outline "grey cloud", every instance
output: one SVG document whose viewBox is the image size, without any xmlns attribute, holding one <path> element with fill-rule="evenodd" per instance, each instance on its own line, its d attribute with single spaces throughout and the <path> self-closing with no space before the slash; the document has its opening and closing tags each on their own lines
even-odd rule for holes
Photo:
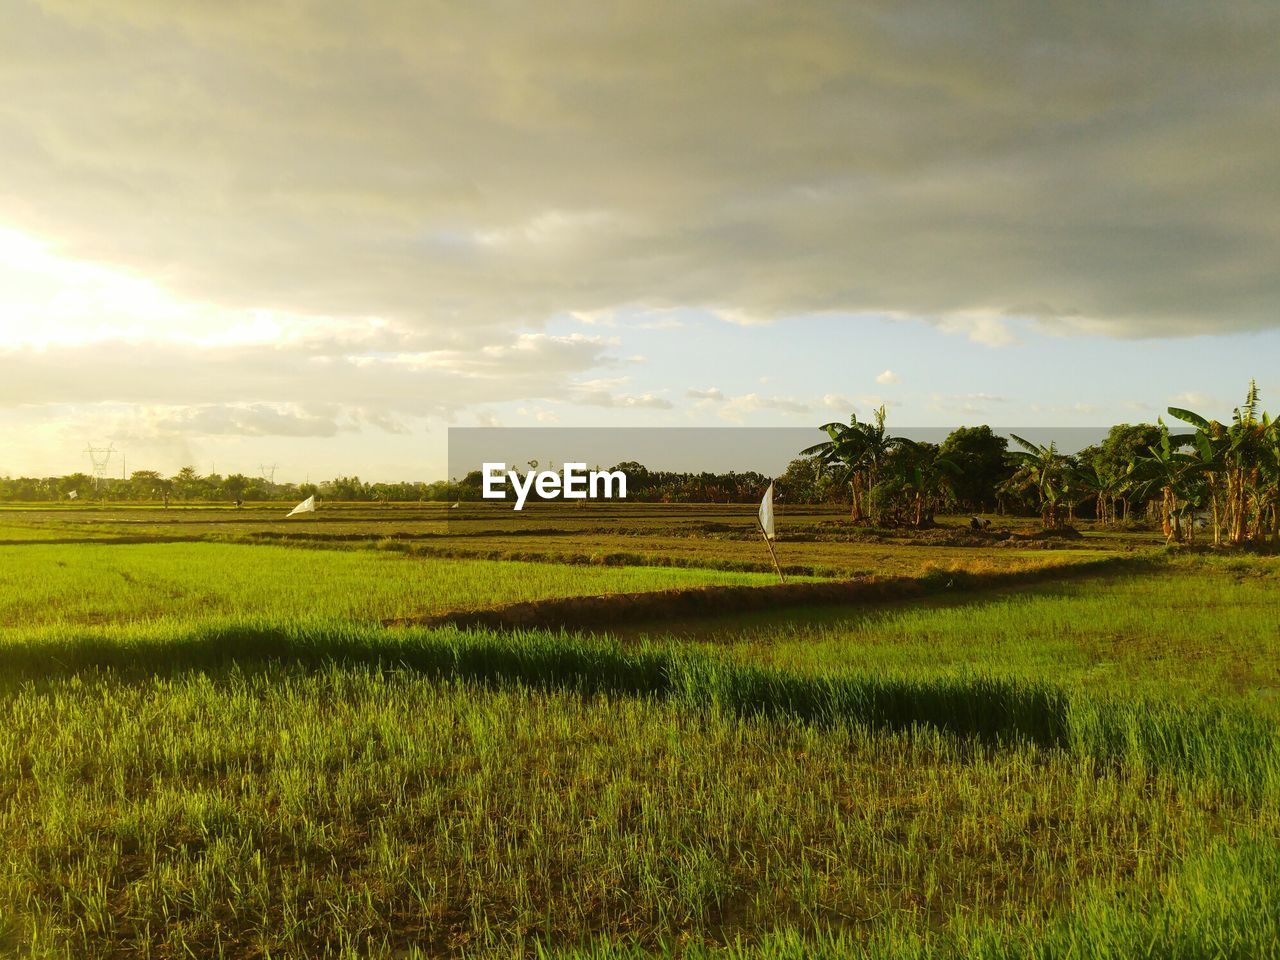
<svg viewBox="0 0 1280 960">
<path fill-rule="evenodd" d="M 156 420 L 153 426 L 156 434 L 205 435 L 324 437 L 336 436 L 341 428 L 333 415 L 311 413 L 306 410 L 265 404 L 239 405 L 212 405 L 183 408 Z"/>
<path fill-rule="evenodd" d="M 692 399 L 721 401 L 725 399 L 725 395 L 720 389 L 712 387 L 707 389 L 699 389 L 691 388 L 686 391 L 686 396 Z"/>
<path fill-rule="evenodd" d="M 319 3 L 219 5 L 20 0 L 8 8 L 0 52 L 0 81 L 15 91 L 0 115 L 0 221 L 58 241 L 71 254 L 134 268 L 187 296 L 227 305 L 391 318 L 434 331 L 537 324 L 562 312 L 695 305 L 762 320 L 809 312 L 890 311 L 1004 343 L 1000 318 L 1027 316 L 1051 330 L 1145 336 L 1261 328 L 1278 322 L 1280 227 L 1276 47 L 1280 8 L 1271 2 L 1000 5 L 973 2 L 755 5 L 634 1 L 605 7 L 583 0 L 550 8 Z"/>
<path fill-rule="evenodd" d="M 260 403 L 232 404 L 228 403 L 162 408 L 152 411 L 143 432 L 134 436 L 139 439 L 163 438 L 168 436 L 329 437 L 357 431 L 367 424 L 390 434 L 407 434 L 409 428 L 396 417 L 379 412 L 333 404 L 278 404 Z"/>
<path fill-rule="evenodd" d="M 399 417 L 452 417 L 470 405 L 531 398 L 568 399 L 577 389 L 564 378 L 611 363 L 604 342 L 590 338 L 535 336 L 518 337 L 514 343 L 493 343 L 470 352 L 441 350 L 422 355 L 397 352 L 349 355 L 330 342 L 259 346 L 201 347 L 172 343 L 99 343 L 76 347 L 58 346 L 36 351 L 0 351 L 0 407 L 57 411 L 65 404 L 119 403 L 190 408 L 184 428 L 211 433 L 331 435 L 344 423 L 368 425 L 394 433 L 406 430 Z M 325 403 L 342 413 L 302 418 L 295 412 L 312 410 Z M 636 405 L 655 405 L 639 397 Z"/>
</svg>

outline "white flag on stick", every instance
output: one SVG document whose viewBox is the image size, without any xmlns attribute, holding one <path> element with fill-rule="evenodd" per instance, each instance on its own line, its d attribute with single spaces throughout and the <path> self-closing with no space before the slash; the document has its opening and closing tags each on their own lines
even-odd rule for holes
<svg viewBox="0 0 1280 960">
<path fill-rule="evenodd" d="M 316 507 L 314 494 L 295 506 L 286 517 L 291 517 L 297 514 L 308 512 L 315 512 Z"/>
<path fill-rule="evenodd" d="M 773 496 L 774 486 L 771 482 L 762 499 L 759 511 L 759 522 L 765 537 L 771 540 L 776 538 L 774 522 Z"/>
</svg>

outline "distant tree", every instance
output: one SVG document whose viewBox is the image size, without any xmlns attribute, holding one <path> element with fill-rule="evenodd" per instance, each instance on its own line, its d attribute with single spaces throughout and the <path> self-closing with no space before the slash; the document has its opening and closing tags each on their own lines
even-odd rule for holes
<svg viewBox="0 0 1280 960">
<path fill-rule="evenodd" d="M 1129 482 L 1127 471 L 1116 472 L 1097 456 L 1098 447 L 1091 447 L 1081 451 L 1072 458 L 1067 470 L 1065 487 L 1068 501 L 1072 509 L 1084 502 L 1092 500 L 1096 519 L 1104 524 L 1115 521 L 1115 503 L 1121 491 L 1128 488 Z"/>
<path fill-rule="evenodd" d="M 1215 544 L 1224 538 L 1231 545 L 1250 543 L 1263 546 L 1280 528 L 1280 423 L 1260 409 L 1260 395 L 1256 382 L 1251 380 L 1244 404 L 1234 409 L 1231 424 L 1225 424 L 1184 409 L 1169 407 L 1169 414 L 1195 427 L 1197 432 L 1187 437 L 1203 488 L 1195 502 L 1211 505 Z"/>
<path fill-rule="evenodd" d="M 910 496 L 910 507 L 913 525 L 919 528 L 932 525 L 937 509 L 963 471 L 955 461 L 943 454 L 939 445 L 928 443 L 917 443 L 905 451 L 904 461 L 905 487 Z"/>
<path fill-rule="evenodd" d="M 993 509 L 999 500 L 998 490 L 1014 473 L 1007 456 L 1008 442 L 1006 438 L 994 433 L 988 425 L 972 427 L 961 427 L 952 431 L 940 445 L 939 456 L 955 465 L 956 471 L 947 479 L 952 501 L 962 509 L 980 512 Z"/>
<path fill-rule="evenodd" d="M 480 500 L 482 496 L 483 486 L 483 476 L 481 470 L 473 470 L 464 475 L 462 479 L 455 484 L 456 499 L 469 501 Z"/>
<path fill-rule="evenodd" d="M 795 504 L 808 504 L 822 502 L 829 487 L 823 474 L 821 461 L 815 457 L 800 457 L 792 460 L 782 475 L 777 478 L 776 485 L 780 497 L 787 502 Z"/>
<path fill-rule="evenodd" d="M 226 477 L 222 484 L 222 489 L 225 495 L 231 499 L 237 501 L 242 500 L 245 492 L 249 487 L 251 482 L 249 478 L 241 474 L 231 474 Z"/>
<path fill-rule="evenodd" d="M 181 500 L 190 500 L 198 498 L 202 491 L 202 482 L 194 466 L 187 465 L 181 468 L 177 474 L 171 479 L 174 494 Z"/>
<path fill-rule="evenodd" d="M 139 470 L 132 473 L 129 479 L 129 496 L 133 499 L 143 500 L 156 498 L 162 495 L 164 479 L 159 472 L 152 470 Z"/>
<path fill-rule="evenodd" d="M 370 499 L 370 494 L 367 487 L 357 475 L 348 477 L 338 477 L 321 485 L 321 489 L 325 496 L 330 499 L 345 501 L 360 501 Z"/>
<path fill-rule="evenodd" d="M 1091 466 L 1104 481 L 1108 479 L 1115 481 L 1110 494 L 1114 513 L 1116 503 L 1120 508 L 1120 515 L 1112 519 L 1128 519 L 1131 513 L 1132 485 L 1129 476 L 1129 467 L 1137 458 L 1147 455 L 1152 447 L 1159 444 L 1161 433 L 1157 425 L 1148 423 L 1130 424 L 1125 423 L 1112 426 L 1106 438 L 1101 444 L 1082 451 L 1076 456 L 1082 465 Z"/>
<path fill-rule="evenodd" d="M 81 499 L 93 496 L 96 490 L 96 480 L 92 477 L 83 473 L 73 473 L 62 478 L 56 482 L 56 489 L 60 498 L 65 498 L 70 492 L 76 492 Z"/>
</svg>

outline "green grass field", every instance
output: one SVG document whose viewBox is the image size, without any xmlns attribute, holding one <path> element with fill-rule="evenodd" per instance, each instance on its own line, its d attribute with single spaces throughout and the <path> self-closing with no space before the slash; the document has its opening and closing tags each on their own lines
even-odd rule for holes
<svg viewBox="0 0 1280 960">
<path fill-rule="evenodd" d="M 570 570 L 547 564 L 411 557 L 397 553 L 365 550 L 307 550 L 271 545 L 254 546 L 199 542 L 139 544 L 40 544 L 0 547 L 0 632 L 99 624 L 153 626 L 229 620 L 267 620 L 278 623 L 379 622 L 383 619 L 449 608 L 464 608 L 556 596 L 654 590 L 690 585 L 770 583 L 774 578 L 762 574 L 671 568 L 593 566 Z"/>
<path fill-rule="evenodd" d="M 581 633 L 382 629 L 383 616 L 591 593 L 770 582 L 767 575 L 696 568 L 446 558 L 367 548 L 396 534 L 396 514 L 341 518 L 340 524 L 380 523 L 375 535 L 341 549 L 226 542 L 33 543 L 0 547 L 0 945 L 31 957 L 767 957 L 1264 957 L 1280 955 L 1280 599 L 1280 562 L 1266 557 L 1141 554 L 1142 562 L 998 589 L 955 589 L 854 607 L 790 609 Z M 1136 543 L 1102 533 L 1078 551 L 840 539 L 819 544 L 857 568 L 868 549 L 898 553 L 887 573 L 1004 569 L 986 555 L 1072 562 L 1128 552 Z M 705 528 L 670 536 L 714 563 L 730 541 Z M 658 535 L 641 519 L 614 532 L 615 543 Z M 469 536 L 478 552 L 515 535 L 501 528 Z M 963 552 L 958 562 L 917 559 L 929 551 Z M 42 528 L 20 512 L 6 523 Z"/>
</svg>

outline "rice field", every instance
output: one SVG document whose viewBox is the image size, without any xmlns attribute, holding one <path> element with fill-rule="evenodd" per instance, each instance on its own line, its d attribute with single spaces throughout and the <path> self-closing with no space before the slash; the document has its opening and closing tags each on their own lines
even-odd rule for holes
<svg viewBox="0 0 1280 960">
<path fill-rule="evenodd" d="M 384 616 L 582 594 L 721 584 L 768 584 L 769 575 L 683 566 L 584 565 L 438 557 L 362 546 L 342 549 L 199 541 L 164 543 L 32 543 L 0 549 L 0 945 L 10 955 L 46 958 L 309 957 L 784 958 L 831 957 L 1280 957 L 1280 714 L 1276 709 L 1280 563 L 1270 558 L 1150 554 L 1147 562 L 1011 588 L 977 589 L 957 574 L 955 589 L 852 607 L 794 609 L 584 632 L 383 629 Z M 1084 551 L 1039 551 L 1072 560 L 1127 547 L 1110 541 Z"/>
<path fill-rule="evenodd" d="M 226 620 L 269 620 L 279 623 L 379 622 L 383 619 L 449 608 L 481 607 L 498 603 L 580 594 L 648 591 L 684 586 L 770 583 L 775 579 L 761 574 L 692 569 L 600 566 L 574 569 L 524 562 L 417 558 L 389 552 L 304 550 L 272 545 L 251 546 L 214 543 L 60 544 L 0 547 L 0 632 L 100 624 L 150 626 Z"/>
<path fill-rule="evenodd" d="M 532 504 L 519 516 L 503 506 L 470 504 L 455 512 L 443 504 L 333 504 L 316 513 L 286 520 L 280 505 L 222 506 L 43 506 L 26 510 L 0 508 L 0 545 L 37 539 L 54 542 L 224 542 L 356 549 L 372 547 L 434 558 L 509 560 L 589 566 L 666 566 L 768 573 L 774 570 L 756 529 L 753 512 L 741 505 L 581 504 L 570 508 L 561 503 Z M 871 530 L 850 526 L 843 509 L 836 507 L 781 508 L 778 559 L 787 574 L 817 576 L 916 575 L 929 570 L 1003 571 L 1056 568 L 1083 560 L 1148 549 L 1163 541 L 1150 533 L 1086 528 L 1078 540 L 1041 539 L 1033 522 L 1015 518 L 993 518 L 993 532 L 973 535 L 962 518 L 944 518 L 944 526 L 931 531 Z"/>
<path fill-rule="evenodd" d="M 924 601 L 859 608 L 813 609 L 800 619 L 789 613 L 753 615 L 707 622 L 639 628 L 631 633 L 698 643 L 743 661 L 804 673 L 850 672 L 918 676 L 958 676 L 977 671 L 999 677 L 1037 679 L 1082 689 L 1188 700 L 1244 700 L 1261 709 L 1280 709 L 1280 559 L 1272 557 L 1223 558 L 1199 557 L 1163 560 L 1149 569 L 1039 583 L 1032 589 L 1004 589 L 975 594 L 947 590 Z"/>
</svg>

